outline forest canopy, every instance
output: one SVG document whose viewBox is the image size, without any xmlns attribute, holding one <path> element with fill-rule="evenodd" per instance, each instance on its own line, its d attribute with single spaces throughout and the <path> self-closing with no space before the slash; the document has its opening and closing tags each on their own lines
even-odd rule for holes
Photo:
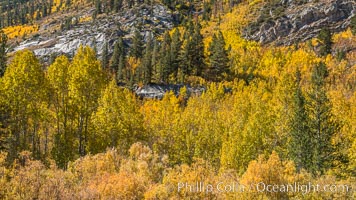
<svg viewBox="0 0 356 200">
<path fill-rule="evenodd" d="M 167 31 L 159 37 L 149 34 L 146 41 L 137 29 L 134 33 L 131 46 L 125 45 L 121 36 L 113 44 L 113 52 L 109 53 L 109 44 L 105 43 L 102 56 L 98 56 L 95 48 L 81 45 L 73 57 L 65 55 L 54 56 L 50 62 L 44 62 L 30 50 L 21 50 L 8 57 L 7 50 L 8 32 L 0 31 L 0 199 L 245 199 L 356 199 L 356 52 L 344 50 L 347 45 L 356 43 L 356 37 L 353 28 L 334 35 L 326 28 L 321 30 L 317 38 L 290 46 L 264 46 L 254 41 L 249 41 L 241 37 L 241 27 L 247 24 L 249 11 L 244 4 L 220 16 L 218 4 L 207 17 L 188 18 L 182 25 Z M 297 184 L 331 185 L 336 187 L 334 191 L 303 192 L 287 191 L 267 192 L 254 189 L 242 192 L 190 192 L 188 187 L 178 187 L 185 183 L 194 185 L 198 182 L 214 185 L 236 183 L 243 185 L 255 185 L 261 183 L 269 185 Z M 166 92 L 162 99 L 143 99 L 136 96 L 132 89 L 154 83 L 183 85 L 178 93 Z M 199 86 L 206 89 L 201 94 L 190 94 L 188 86 Z M 172 1 L 166 1 L 169 6 L 184 10 Z"/>
</svg>

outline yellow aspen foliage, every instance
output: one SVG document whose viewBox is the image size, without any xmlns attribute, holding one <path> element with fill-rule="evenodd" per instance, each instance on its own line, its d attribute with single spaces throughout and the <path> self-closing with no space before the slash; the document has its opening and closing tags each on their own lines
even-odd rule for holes
<svg viewBox="0 0 356 200">
<path fill-rule="evenodd" d="M 127 63 L 127 67 L 132 73 L 136 73 L 135 72 L 137 68 L 140 64 L 141 63 L 139 59 L 133 57 L 129 57 L 127 60 L 126 65 Z"/>
<path fill-rule="evenodd" d="M 271 105 L 270 104 L 270 99 L 272 99 L 272 94 L 268 92 L 266 84 L 260 83 L 255 83 L 247 87 L 237 88 L 233 93 L 233 95 L 222 103 L 224 106 L 221 112 L 223 127 L 226 127 L 222 135 L 221 164 L 221 170 L 226 169 L 235 169 L 239 175 L 244 172 L 247 166 L 250 161 L 256 159 L 259 154 L 263 151 L 268 154 L 271 150 L 272 146 L 278 138 L 275 134 L 275 129 L 274 125 L 275 121 L 275 114 Z"/>
<path fill-rule="evenodd" d="M 52 87 L 58 92 L 65 93 L 59 96 L 61 96 L 68 92 L 68 84 L 70 76 L 69 71 L 70 63 L 69 59 L 65 56 L 61 56 L 57 58 L 56 58 L 55 62 L 48 68 L 47 72 L 48 78 L 51 83 Z"/>
<path fill-rule="evenodd" d="M 54 0 L 53 3 L 51 10 L 52 13 L 54 13 L 61 10 L 62 8 L 59 6 L 62 5 L 63 8 L 63 4 L 61 4 L 61 2 L 63 0 Z"/>
<path fill-rule="evenodd" d="M 267 197 L 267 199 L 283 199 L 288 198 L 288 192 L 269 192 L 266 190 L 263 192 L 257 191 L 263 187 L 258 187 L 259 184 L 272 185 L 282 185 L 288 183 L 292 183 L 294 179 L 295 173 L 295 168 L 293 164 L 289 162 L 285 162 L 281 161 L 277 153 L 273 151 L 267 160 L 264 156 L 260 156 L 257 160 L 250 162 L 250 163 L 246 171 L 242 177 L 241 181 L 244 185 L 249 186 L 251 190 L 247 193 L 245 198 L 254 199 L 262 199 Z"/>
<path fill-rule="evenodd" d="M 100 61 L 97 60 L 94 50 L 90 49 L 90 47 L 80 47 L 71 64 L 69 72 L 71 76 L 69 83 L 69 87 L 70 91 L 69 94 L 77 104 L 78 108 L 84 112 L 92 112 L 94 107 L 96 104 L 95 100 L 99 97 L 104 86 L 106 82 L 106 78 L 101 68 Z"/>
<path fill-rule="evenodd" d="M 4 186 L 9 183 L 7 183 L 6 177 L 10 175 L 10 169 L 9 171 L 6 167 L 6 161 L 7 153 L 0 151 L 0 171 L 1 169 L 0 178 L 0 184 L 3 186 Z M 5 198 L 4 195 L 6 192 L 6 187 L 2 187 L 0 189 L 0 198 Z"/>
<path fill-rule="evenodd" d="M 7 27 L 3 29 L 5 34 L 7 35 L 9 39 L 19 38 L 25 36 L 25 35 L 29 35 L 37 32 L 39 28 L 38 25 L 17 25 L 19 26 L 15 26 Z"/>
<path fill-rule="evenodd" d="M 230 54 L 231 65 L 232 71 L 236 74 L 245 75 L 254 73 L 254 68 L 257 64 L 260 58 L 260 53 L 261 49 L 259 44 L 257 42 L 245 40 L 241 36 L 242 29 L 250 22 L 255 18 L 255 9 L 260 6 L 249 6 L 247 2 L 243 2 L 238 5 L 234 7 L 232 11 L 222 16 L 218 23 L 216 20 L 203 23 L 203 27 L 201 31 L 204 37 L 204 47 L 205 56 L 208 57 L 208 49 L 210 42 L 211 44 L 213 34 L 218 30 L 222 31 L 225 41 L 226 49 L 230 49 L 229 56 Z"/>
<path fill-rule="evenodd" d="M 221 140 L 221 135 L 224 131 L 224 127 L 222 127 L 220 118 L 219 117 L 219 112 L 223 102 L 222 99 L 224 92 L 224 88 L 222 84 L 218 84 L 212 83 L 209 87 L 208 92 L 204 93 L 201 97 L 193 97 L 189 99 L 182 115 L 180 130 L 186 135 L 182 137 L 184 138 L 186 150 L 180 150 L 181 154 L 181 157 L 185 157 L 189 164 L 193 161 L 193 158 L 201 158 L 210 162 L 215 166 L 219 163 Z"/>
<path fill-rule="evenodd" d="M 86 198 L 92 198 L 92 196 L 97 198 L 110 199 L 144 199 L 144 193 L 147 189 L 149 183 L 146 182 L 139 176 L 124 171 L 114 175 L 105 175 L 101 177 L 95 182 L 89 185 L 88 188 L 90 192 Z"/>
<path fill-rule="evenodd" d="M 80 17 L 79 22 L 81 23 L 88 22 L 93 20 L 92 17 L 93 16 L 83 16 L 85 17 Z"/>
<path fill-rule="evenodd" d="M 179 124 L 181 108 L 180 109 L 179 99 L 175 96 L 173 92 L 168 92 L 161 101 L 155 100 L 150 100 L 145 102 L 141 109 L 144 116 L 144 121 L 148 132 L 153 133 L 152 138 L 154 143 L 153 148 L 154 151 L 163 152 L 163 154 L 168 154 L 171 158 L 172 162 L 179 162 L 180 158 L 176 152 L 179 151 L 179 146 L 182 144 L 181 139 L 182 135 L 179 134 Z"/>
<path fill-rule="evenodd" d="M 283 68 L 286 68 L 282 71 L 286 71 L 286 73 L 296 74 L 295 73 L 297 68 L 301 71 L 302 77 L 303 79 L 307 79 L 311 76 L 311 72 L 312 66 L 313 66 L 322 61 L 322 59 L 317 57 L 316 53 L 309 52 L 302 49 L 297 49 L 299 50 L 295 51 L 288 55 L 287 61 Z"/>
<path fill-rule="evenodd" d="M 35 158 L 39 158 L 43 152 L 39 151 L 44 147 L 41 145 L 47 145 L 41 143 L 43 134 L 42 131 L 48 118 L 47 101 L 48 103 L 48 85 L 44 73 L 41 68 L 39 61 L 31 51 L 25 50 L 16 53 L 14 59 L 8 67 L 2 80 L 2 85 L 3 99 L 6 107 L 9 109 L 8 114 L 11 116 L 13 125 L 9 127 L 13 141 L 11 149 L 10 157 L 13 158 L 21 151 L 30 149 L 37 150 L 33 153 Z"/>
<path fill-rule="evenodd" d="M 75 148 L 74 139 L 74 127 L 73 116 L 74 112 L 72 109 L 71 100 L 69 96 L 69 83 L 71 76 L 69 73 L 71 65 L 69 59 L 65 56 L 61 56 L 55 59 L 53 64 L 49 66 L 47 71 L 47 75 L 52 92 L 53 114 L 55 121 L 53 128 L 55 131 L 52 152 L 53 157 L 60 168 L 65 168 L 68 162 L 74 159 L 74 146 Z"/>
<path fill-rule="evenodd" d="M 143 126 L 143 117 L 138 109 L 139 107 L 133 94 L 126 89 L 118 88 L 115 80 L 112 80 L 103 92 L 99 100 L 99 105 L 96 112 L 94 114 L 92 119 L 93 127 L 90 143 L 90 151 L 94 153 L 105 151 L 107 147 L 116 147 L 122 153 L 126 153 L 130 146 L 135 142 L 144 140 L 146 136 Z"/>
<path fill-rule="evenodd" d="M 336 43 L 337 43 L 341 40 L 346 39 L 350 41 L 355 40 L 355 37 L 354 37 L 350 28 L 347 29 L 347 30 L 333 35 L 333 39 L 332 40 Z"/>
<path fill-rule="evenodd" d="M 284 67 L 287 60 L 285 55 L 285 51 L 275 48 L 277 49 L 271 49 L 264 52 L 262 57 L 259 63 L 258 70 L 259 74 L 266 78 L 268 82 L 272 84 L 276 83 L 280 76 L 281 78 L 281 74 L 283 71 L 283 67 Z"/>
<path fill-rule="evenodd" d="M 349 156 L 351 160 L 350 167 L 349 165 L 349 170 L 351 170 L 353 174 L 354 172 L 355 174 L 356 162 L 356 140 L 354 139 L 352 143 L 352 145 L 349 151 Z"/>
<path fill-rule="evenodd" d="M 163 199 L 159 195 L 169 194 L 170 198 L 177 199 L 215 199 L 218 195 L 218 191 L 216 191 L 216 188 L 207 188 L 205 187 L 203 191 L 200 191 L 204 188 L 200 188 L 201 184 L 205 184 L 206 187 L 208 183 L 214 186 L 218 185 L 217 184 L 217 178 L 213 169 L 205 160 L 198 159 L 190 166 L 185 164 L 176 167 L 169 171 L 163 180 L 159 190 L 155 190 L 161 192 L 157 195 L 159 199 Z M 206 192 L 205 188 L 206 189 L 211 192 Z M 166 192 L 162 192 L 162 190 L 166 190 Z M 151 193 L 150 196 L 154 196 Z M 148 193 L 145 194 L 148 196 Z"/>
<path fill-rule="evenodd" d="M 69 86 L 69 96 L 71 99 L 71 103 L 73 107 L 76 124 L 77 135 L 78 141 L 78 153 L 81 155 L 85 155 L 88 149 L 89 131 L 90 123 L 92 115 L 96 109 L 98 105 L 98 100 L 104 87 L 106 86 L 107 78 L 102 70 L 102 68 L 99 60 L 97 60 L 94 50 L 89 47 L 83 47 L 81 46 L 78 50 L 77 54 L 74 57 L 68 72 L 72 75 L 71 76 L 68 84 Z"/>
<path fill-rule="evenodd" d="M 162 91 L 163 99 L 138 99 L 132 91 L 118 86 L 115 80 L 109 81 L 94 51 L 88 47 L 80 47 L 73 60 L 61 55 L 46 69 L 29 50 L 16 53 L 0 82 L 0 150 L 8 153 L 0 153 L 0 199 L 355 199 L 356 192 L 320 193 L 282 192 L 256 191 L 256 184 L 277 185 L 299 183 L 355 185 L 354 176 L 356 172 L 356 54 L 354 50 L 355 38 L 349 30 L 333 35 L 333 54 L 320 57 L 317 53 L 319 42 L 315 39 L 288 47 L 262 45 L 257 42 L 245 40 L 241 33 L 256 17 L 256 12 L 270 0 L 251 0 L 241 2 L 227 13 L 207 21 L 201 21 L 206 67 L 211 63 L 209 47 L 213 34 L 221 31 L 229 59 L 224 59 L 224 66 L 229 67 L 231 82 L 210 83 L 203 79 L 205 70 L 198 76 L 181 77 L 191 85 L 174 92 Z M 130 86 L 142 79 L 141 60 L 130 56 L 122 60 L 120 79 Z M 317 129 L 318 111 L 316 102 L 324 94 L 331 112 L 323 125 L 323 129 L 335 129 L 325 143 L 308 129 Z M 308 168 L 308 162 L 316 163 L 318 156 L 326 152 L 298 151 L 310 143 L 330 146 L 330 162 L 319 162 L 326 175 L 308 174 L 303 167 Z M 5 33 L 13 39 L 38 32 L 38 26 L 25 25 L 5 28 Z M 216 187 L 219 182 L 227 183 L 229 181 L 253 187 L 241 193 L 220 193 Z M 318 63 L 325 63 L 327 76 L 321 78 L 320 91 L 311 92 L 316 83 L 312 78 L 312 68 Z M 179 59 L 187 61 L 185 65 L 194 70 L 195 65 L 189 65 L 190 49 L 187 45 L 197 45 L 189 35 L 181 34 L 183 50 L 187 50 L 184 56 L 180 51 Z M 53 0 L 52 12 L 86 4 L 95 5 L 94 1 L 80 0 L 72 1 L 70 7 L 62 0 Z M 153 77 L 157 76 L 161 55 L 154 55 L 147 65 Z M 213 188 L 210 192 L 194 192 L 197 183 L 212 184 Z M 186 73 L 183 65 L 177 65 L 174 70 L 179 78 Z M 79 22 L 85 22 L 92 19 L 87 15 L 79 16 Z M 224 9 L 223 5 L 212 10 L 213 15 Z M 295 158 L 305 154 L 316 154 L 305 159 Z M 192 91 L 204 87 L 202 94 L 196 95 Z M 155 52 L 161 53 L 158 42 L 155 46 Z M 178 27 L 181 33 L 188 31 L 183 27 Z M 42 13 L 37 10 L 30 19 Z M 106 9 L 109 1 L 101 5 Z M 171 73 L 170 78 L 174 80 L 176 75 Z M 226 9 L 229 1 L 223 1 Z M 307 140 L 306 134 L 315 140 Z M 291 147 L 300 148 L 294 152 Z M 294 145 L 300 141 L 304 145 Z M 157 40 L 162 41 L 159 35 Z"/>
</svg>

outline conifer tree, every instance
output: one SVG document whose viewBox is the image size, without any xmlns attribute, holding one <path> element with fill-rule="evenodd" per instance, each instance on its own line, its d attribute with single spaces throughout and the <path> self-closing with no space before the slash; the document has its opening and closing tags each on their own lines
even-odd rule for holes
<svg viewBox="0 0 356 200">
<path fill-rule="evenodd" d="M 0 28 L 0 76 L 1 78 L 4 74 L 6 69 L 7 55 L 6 57 L 7 40 L 7 36 Z"/>
<path fill-rule="evenodd" d="M 326 28 L 323 28 L 320 32 L 318 36 L 318 38 L 321 43 L 320 52 L 321 56 L 325 56 L 331 53 L 333 41 L 332 43 L 332 37 L 330 29 Z"/>
<path fill-rule="evenodd" d="M 110 60 L 110 66 L 111 70 L 116 71 L 118 70 L 118 65 L 120 56 L 119 51 L 119 45 L 117 40 L 114 45 L 113 53 Z"/>
<path fill-rule="evenodd" d="M 180 51 L 179 53 L 180 69 L 179 67 L 180 76 L 179 78 L 181 83 L 183 83 L 185 79 L 185 77 L 190 75 L 192 71 L 192 55 L 194 54 L 193 49 L 193 45 L 188 31 L 185 31 L 184 34 L 182 46 Z"/>
<path fill-rule="evenodd" d="M 181 46 L 180 33 L 178 28 L 176 28 L 173 33 L 172 37 L 171 50 L 170 48 L 171 58 L 172 72 L 174 76 L 175 81 L 177 81 L 178 69 L 180 65 L 179 56 L 179 52 L 181 48 Z"/>
<path fill-rule="evenodd" d="M 191 18 L 191 15 L 189 15 L 186 22 L 185 26 L 185 30 L 187 30 L 189 35 L 190 35 L 190 36 L 194 34 L 194 25 Z"/>
<path fill-rule="evenodd" d="M 143 52 L 143 38 L 141 34 L 140 33 L 139 29 L 137 29 L 134 31 L 134 35 L 132 39 L 132 45 L 130 49 L 130 56 L 135 58 L 137 59 L 142 58 Z"/>
<path fill-rule="evenodd" d="M 121 55 L 119 59 L 118 68 L 117 75 L 116 73 L 117 81 L 118 83 L 122 81 L 123 77 L 124 72 L 123 74 L 123 72 L 125 67 L 125 56 L 123 55 Z"/>
<path fill-rule="evenodd" d="M 97 14 L 101 14 L 102 12 L 102 7 L 101 0 L 96 0 L 95 2 L 96 12 Z"/>
<path fill-rule="evenodd" d="M 105 42 L 103 47 L 102 56 L 101 62 L 102 66 L 103 69 L 107 69 L 109 63 L 108 56 L 109 52 L 108 51 L 108 44 L 109 43 Z"/>
<path fill-rule="evenodd" d="M 164 82 L 167 82 L 171 71 L 171 57 L 170 50 L 171 38 L 169 32 L 167 31 L 164 35 L 163 41 L 161 45 L 160 52 L 160 80 Z"/>
<path fill-rule="evenodd" d="M 143 70 L 144 81 L 142 81 L 146 84 L 151 82 L 152 74 L 152 36 L 149 36 L 147 40 L 146 47 L 144 52 L 144 56 L 142 64 Z"/>
<path fill-rule="evenodd" d="M 66 7 L 68 7 L 69 8 L 71 4 L 71 0 L 66 0 L 66 5 L 65 3 Z M 50 8 L 50 10 L 51 10 L 51 9 Z"/>
<path fill-rule="evenodd" d="M 42 8 L 42 17 L 46 17 L 47 15 L 47 5 L 45 4 Z"/>
<path fill-rule="evenodd" d="M 209 57 L 210 64 L 208 74 L 208 78 L 214 81 L 219 81 L 223 80 L 223 76 L 229 72 L 229 64 L 228 66 L 229 60 L 227 51 L 225 48 L 225 41 L 221 32 L 220 30 L 217 35 L 215 33 L 213 36 L 212 42 L 210 43 L 209 50 L 210 54 Z"/>
<path fill-rule="evenodd" d="M 152 72 L 152 78 L 154 78 L 157 82 L 158 78 L 157 77 L 158 73 L 158 69 L 156 68 L 158 68 L 159 54 L 158 56 L 160 49 L 159 43 L 158 41 L 154 39 L 153 42 L 152 59 L 151 58 Z"/>
<path fill-rule="evenodd" d="M 333 160 L 333 151 L 332 138 L 338 130 L 339 126 L 335 121 L 332 115 L 331 110 L 331 104 L 327 96 L 325 86 L 325 78 L 329 75 L 325 63 L 318 63 L 313 69 L 311 79 L 312 86 L 311 90 L 308 95 L 308 102 L 309 124 L 312 140 L 313 153 L 312 172 L 315 173 L 323 173 L 330 168 Z"/>
<path fill-rule="evenodd" d="M 194 33 L 192 37 L 192 43 L 193 51 L 191 63 L 194 68 L 194 75 L 199 76 L 201 76 L 205 65 L 204 62 L 204 48 L 203 37 L 200 32 L 201 32 L 201 26 L 199 22 L 197 22 L 194 27 Z"/>
<path fill-rule="evenodd" d="M 115 43 L 113 52 L 112 56 L 110 60 L 110 64 L 111 70 L 116 71 L 118 71 L 118 67 L 121 56 L 125 55 L 124 54 L 124 46 L 123 41 L 121 36 Z"/>
<path fill-rule="evenodd" d="M 119 10 L 122 6 L 122 0 L 114 0 L 114 3 L 113 10 L 115 13 L 119 11 Z"/>
<path fill-rule="evenodd" d="M 294 104 L 294 109 L 291 121 L 290 122 L 290 128 L 291 126 L 290 135 L 289 152 L 292 159 L 296 165 L 298 171 L 303 168 L 309 171 L 311 166 L 313 153 L 311 144 L 312 140 L 309 129 L 308 124 L 309 121 L 305 106 L 306 102 L 305 98 L 302 91 L 300 83 L 301 81 L 301 76 L 299 68 L 296 73 L 296 77 L 295 88 L 293 96 Z"/>
<path fill-rule="evenodd" d="M 94 51 L 95 55 L 97 55 L 98 54 L 96 40 L 94 36 L 92 39 L 91 46 L 92 44 L 92 48 Z"/>
<path fill-rule="evenodd" d="M 356 15 L 352 17 L 351 20 L 350 24 L 351 30 L 353 35 L 356 35 Z"/>
<path fill-rule="evenodd" d="M 118 83 L 122 81 L 124 77 L 122 76 L 124 75 L 123 71 L 125 68 L 125 50 L 124 43 L 122 37 L 119 37 L 117 41 L 115 43 L 113 54 L 110 61 L 111 67 L 112 70 L 116 71 L 116 79 Z"/>
</svg>

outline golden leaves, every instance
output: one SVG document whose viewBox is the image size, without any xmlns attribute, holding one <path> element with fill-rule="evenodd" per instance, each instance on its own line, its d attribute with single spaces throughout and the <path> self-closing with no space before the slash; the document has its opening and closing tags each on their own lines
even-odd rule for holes
<svg viewBox="0 0 356 200">
<path fill-rule="evenodd" d="M 37 26 L 39 25 L 17 25 L 19 26 L 15 26 L 7 27 L 3 29 L 5 34 L 7 35 L 9 39 L 19 38 L 24 36 L 27 35 L 37 32 L 39 27 Z"/>
</svg>

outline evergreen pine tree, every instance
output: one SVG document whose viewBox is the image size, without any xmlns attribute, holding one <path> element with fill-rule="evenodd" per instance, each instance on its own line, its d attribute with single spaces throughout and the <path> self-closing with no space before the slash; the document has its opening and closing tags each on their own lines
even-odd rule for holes
<svg viewBox="0 0 356 200">
<path fill-rule="evenodd" d="M 199 76 L 201 76 L 204 68 L 204 48 L 203 37 L 200 32 L 201 32 L 201 25 L 197 22 L 194 27 L 194 32 L 192 38 L 192 47 L 194 48 L 193 50 L 192 59 L 191 63 L 194 68 L 194 75 Z"/>
<path fill-rule="evenodd" d="M 325 56 L 331 53 L 332 47 L 333 41 L 332 43 L 332 38 L 331 31 L 327 28 L 323 28 L 320 32 L 318 36 L 318 38 L 321 43 L 320 52 L 321 56 Z"/>
<path fill-rule="evenodd" d="M 122 0 L 114 0 L 114 3 L 113 10 L 115 13 L 119 11 L 119 10 L 122 6 Z"/>
<path fill-rule="evenodd" d="M 109 52 L 108 51 L 108 44 L 109 43 L 105 42 L 103 48 L 101 63 L 102 63 L 102 67 L 103 69 L 107 69 L 109 63 L 108 56 Z"/>
<path fill-rule="evenodd" d="M 46 17 L 47 15 L 47 5 L 45 4 L 42 8 L 42 17 Z"/>
<path fill-rule="evenodd" d="M 290 155 L 292 159 L 296 165 L 298 171 L 303 168 L 309 170 L 310 170 L 312 159 L 313 153 L 311 144 L 311 140 L 310 131 L 308 125 L 308 121 L 309 121 L 305 106 L 306 102 L 305 98 L 302 91 L 300 83 L 301 79 L 301 75 L 299 69 L 298 69 L 296 73 L 296 78 L 294 94 L 294 109 L 292 118 L 290 122 L 291 130 L 290 135 L 291 139 L 288 146 Z"/>
<path fill-rule="evenodd" d="M 121 55 L 124 55 L 124 46 L 122 38 L 120 37 L 115 43 L 114 47 L 113 54 L 110 61 L 110 66 L 113 71 L 118 71 L 119 60 L 120 60 Z"/>
<path fill-rule="evenodd" d="M 70 7 L 71 3 L 71 0 L 66 0 L 66 4 L 65 5 L 67 8 Z M 50 8 L 50 10 L 51 10 L 51 9 Z"/>
<path fill-rule="evenodd" d="M 102 11 L 101 7 L 102 9 L 101 0 L 96 0 L 95 5 L 96 9 L 96 13 L 99 14 L 103 13 L 102 12 Z"/>
<path fill-rule="evenodd" d="M 176 28 L 173 33 L 172 37 L 171 50 L 170 48 L 171 58 L 171 64 L 172 72 L 176 81 L 177 81 L 177 77 L 179 65 L 180 65 L 179 58 L 179 52 L 181 48 L 182 42 L 181 44 L 180 35 L 179 29 Z"/>
<path fill-rule="evenodd" d="M 117 40 L 114 45 L 114 48 L 113 53 L 110 60 L 110 66 L 111 70 L 117 71 L 118 69 L 118 65 L 120 57 L 119 50 L 119 44 Z"/>
<path fill-rule="evenodd" d="M 132 45 L 130 51 L 130 56 L 135 58 L 137 59 L 142 58 L 143 52 L 143 38 L 141 34 L 140 33 L 139 29 L 137 29 L 134 31 L 134 35 L 132 39 Z"/>
<path fill-rule="evenodd" d="M 95 53 L 96 56 L 98 54 L 97 49 L 96 40 L 94 36 L 92 39 L 91 45 L 92 43 L 92 47 Z"/>
<path fill-rule="evenodd" d="M 7 56 L 6 54 L 7 42 L 7 36 L 0 28 L 0 76 L 1 78 L 4 74 L 6 69 Z"/>
<path fill-rule="evenodd" d="M 179 53 L 180 69 L 179 67 L 180 76 L 179 78 L 181 83 L 184 83 L 185 79 L 185 77 L 190 75 L 192 70 L 192 54 L 194 54 L 194 52 L 192 52 L 192 48 L 193 49 L 191 40 L 190 35 L 188 31 L 185 31 L 184 34 L 183 38 L 184 40 L 182 45 L 181 50 Z"/>
<path fill-rule="evenodd" d="M 158 56 L 160 50 L 159 48 L 159 44 L 157 40 L 153 40 L 153 47 L 151 63 L 152 67 L 152 78 L 156 77 L 155 78 L 156 82 L 158 80 L 157 75 L 159 75 L 158 72 L 157 65 L 158 67 L 158 63 L 159 57 L 158 59 L 159 54 Z"/>
<path fill-rule="evenodd" d="M 351 30 L 353 35 L 356 35 L 356 15 L 352 17 L 351 20 L 350 24 Z"/>
<path fill-rule="evenodd" d="M 324 63 L 319 63 L 313 68 L 311 80 L 312 86 L 311 90 L 308 96 L 308 102 L 309 124 L 312 140 L 311 146 L 313 147 L 313 156 L 312 171 L 314 174 L 319 172 L 323 173 L 331 167 L 331 163 L 333 160 L 333 146 L 331 142 L 333 136 L 338 130 L 338 125 L 334 120 L 331 111 L 331 104 L 326 94 L 325 87 L 325 79 L 328 74 L 326 66 Z"/>
<path fill-rule="evenodd" d="M 185 29 L 188 31 L 189 35 L 193 35 L 194 31 L 194 25 L 191 18 L 191 15 L 189 15 L 187 19 L 187 21 L 185 25 Z"/>
<path fill-rule="evenodd" d="M 124 75 L 123 71 L 125 66 L 125 56 L 123 55 L 122 54 L 119 58 L 119 60 L 117 73 L 116 77 L 117 75 L 117 82 L 119 83 L 121 82 L 123 78 L 123 73 Z"/>
<path fill-rule="evenodd" d="M 142 66 L 143 68 L 144 84 L 147 84 L 151 82 L 152 74 L 152 38 L 150 35 L 147 40 L 147 42 L 144 55 Z"/>
<path fill-rule="evenodd" d="M 210 64 L 208 74 L 209 79 L 213 80 L 214 81 L 219 81 L 223 80 L 223 76 L 229 72 L 229 64 L 228 66 L 229 61 L 228 54 L 225 48 L 225 42 L 222 34 L 220 30 L 217 35 L 215 34 L 214 33 L 212 41 L 209 47 L 209 51 L 210 53 L 209 58 Z"/>
<path fill-rule="evenodd" d="M 171 38 L 169 32 L 167 31 L 164 35 L 163 41 L 161 45 L 160 54 L 160 80 L 164 82 L 166 82 L 168 81 L 171 70 L 171 57 L 170 50 Z"/>
</svg>

